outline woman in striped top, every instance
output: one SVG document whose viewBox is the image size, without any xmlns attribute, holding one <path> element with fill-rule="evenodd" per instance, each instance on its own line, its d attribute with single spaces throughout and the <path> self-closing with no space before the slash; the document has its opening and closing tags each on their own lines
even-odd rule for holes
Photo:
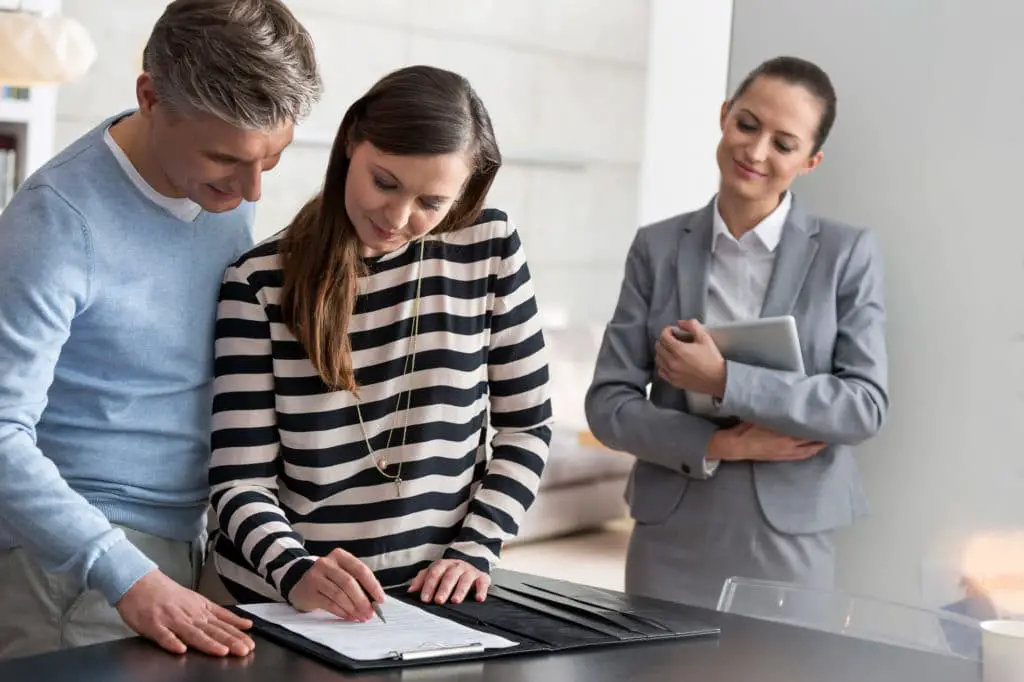
<svg viewBox="0 0 1024 682">
<path fill-rule="evenodd" d="M 371 618 L 371 600 L 384 600 L 382 588 L 409 583 L 409 590 L 438 603 L 486 597 L 489 571 L 534 498 L 549 449 L 551 413 L 546 358 L 531 280 L 519 236 L 503 212 L 482 207 L 501 160 L 487 111 L 466 80 L 457 74 L 430 67 L 408 67 L 385 77 L 347 111 L 334 143 L 322 191 L 304 207 L 289 226 L 242 257 L 225 274 L 217 320 L 211 499 L 218 521 L 211 558 L 222 583 L 215 591 L 238 602 L 284 600 L 301 610 L 324 609 L 348 620 Z"/>
</svg>

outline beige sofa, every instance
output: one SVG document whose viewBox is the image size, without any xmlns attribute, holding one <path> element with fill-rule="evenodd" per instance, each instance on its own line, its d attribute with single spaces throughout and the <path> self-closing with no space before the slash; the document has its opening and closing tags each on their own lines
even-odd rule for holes
<svg viewBox="0 0 1024 682">
<path fill-rule="evenodd" d="M 545 340 L 548 350 L 553 408 L 555 421 L 549 457 L 537 498 L 525 517 L 514 543 L 524 543 L 599 527 L 604 523 L 624 517 L 627 512 L 623 494 L 633 458 L 625 454 L 610 451 L 596 442 L 589 431 L 584 412 L 584 396 L 592 378 L 594 365 L 603 332 L 603 327 L 570 327 L 545 325 Z"/>
</svg>

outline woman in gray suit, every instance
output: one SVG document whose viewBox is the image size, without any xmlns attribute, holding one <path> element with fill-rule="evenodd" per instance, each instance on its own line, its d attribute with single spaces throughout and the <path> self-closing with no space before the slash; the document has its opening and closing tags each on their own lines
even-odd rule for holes
<svg viewBox="0 0 1024 682">
<path fill-rule="evenodd" d="M 630 249 L 618 303 L 604 337 L 585 407 L 592 431 L 605 445 L 637 457 L 626 495 L 636 522 L 627 556 L 626 587 L 629 592 L 714 608 L 725 580 L 731 576 L 780 580 L 829 589 L 834 584 L 835 554 L 832 532 L 864 515 L 867 505 L 850 447 L 875 435 L 883 424 L 888 406 L 882 262 L 872 233 L 804 212 L 789 190 L 794 179 L 817 168 L 836 113 L 836 98 L 830 79 L 820 68 L 800 58 L 778 57 L 755 68 L 723 106 L 717 159 L 721 174 L 720 191 L 705 208 L 640 228 Z M 778 314 L 795 316 L 807 375 L 772 370 L 724 359 L 703 326 Z M 712 396 L 711 415 L 688 412 L 687 392 Z M 675 337 L 678 328 L 690 334 L 690 342 Z"/>
</svg>

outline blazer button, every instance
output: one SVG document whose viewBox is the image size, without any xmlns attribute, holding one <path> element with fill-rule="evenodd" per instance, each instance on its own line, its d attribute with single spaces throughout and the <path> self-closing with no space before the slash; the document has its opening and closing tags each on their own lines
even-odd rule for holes
<svg viewBox="0 0 1024 682">
<path fill-rule="evenodd" d="M 683 463 L 682 468 L 682 472 L 685 474 L 689 474 L 691 473 L 691 469 L 689 465 Z"/>
</svg>

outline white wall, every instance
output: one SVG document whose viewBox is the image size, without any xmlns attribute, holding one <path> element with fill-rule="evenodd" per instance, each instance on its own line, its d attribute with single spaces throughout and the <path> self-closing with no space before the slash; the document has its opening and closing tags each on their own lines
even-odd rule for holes
<svg viewBox="0 0 1024 682">
<path fill-rule="evenodd" d="M 506 160 L 490 202 L 507 210 L 520 227 L 531 262 L 541 306 L 552 319 L 605 322 L 615 302 L 624 253 L 636 228 L 638 175 L 641 158 L 649 3 L 645 0 L 365 0 L 292 0 L 289 4 L 315 37 L 325 81 L 325 96 L 276 170 L 267 175 L 256 226 L 262 236 L 279 230 L 320 184 L 332 138 L 347 106 L 385 72 L 410 63 L 428 63 L 460 71 L 469 77 L 489 107 Z M 90 30 L 100 49 L 98 62 L 85 79 L 62 88 L 59 105 L 58 143 L 61 147 L 106 116 L 134 105 L 134 80 L 141 66 L 141 46 L 166 3 L 160 0 L 64 0 L 65 12 L 80 19 Z"/>
<path fill-rule="evenodd" d="M 643 225 L 705 205 L 717 190 L 719 178 L 715 150 L 720 137 L 719 118 L 720 107 L 726 96 L 732 13 L 732 0 L 650 0 L 645 127 L 639 206 L 639 223 Z"/>
<path fill-rule="evenodd" d="M 824 214 L 872 227 L 879 232 L 887 264 L 892 409 L 890 423 L 879 438 L 861 449 L 860 458 L 873 508 L 873 517 L 840 536 L 840 581 L 846 588 L 898 599 L 938 603 L 952 594 L 967 539 L 990 529 L 1024 526 L 1024 383 L 1024 232 L 1020 228 L 1020 150 L 1024 148 L 1024 127 L 1017 122 L 1024 105 L 1019 68 L 1024 59 L 1018 28 L 1024 23 L 1024 4 L 999 0 L 954 1 L 918 0 L 866 0 L 844 3 L 815 0 L 736 0 L 730 78 L 732 87 L 762 59 L 788 52 L 816 60 L 833 78 L 839 94 L 838 120 L 821 168 L 796 186 L 798 198 Z M 934 564 L 941 569 L 937 585 L 923 568 Z"/>
</svg>

